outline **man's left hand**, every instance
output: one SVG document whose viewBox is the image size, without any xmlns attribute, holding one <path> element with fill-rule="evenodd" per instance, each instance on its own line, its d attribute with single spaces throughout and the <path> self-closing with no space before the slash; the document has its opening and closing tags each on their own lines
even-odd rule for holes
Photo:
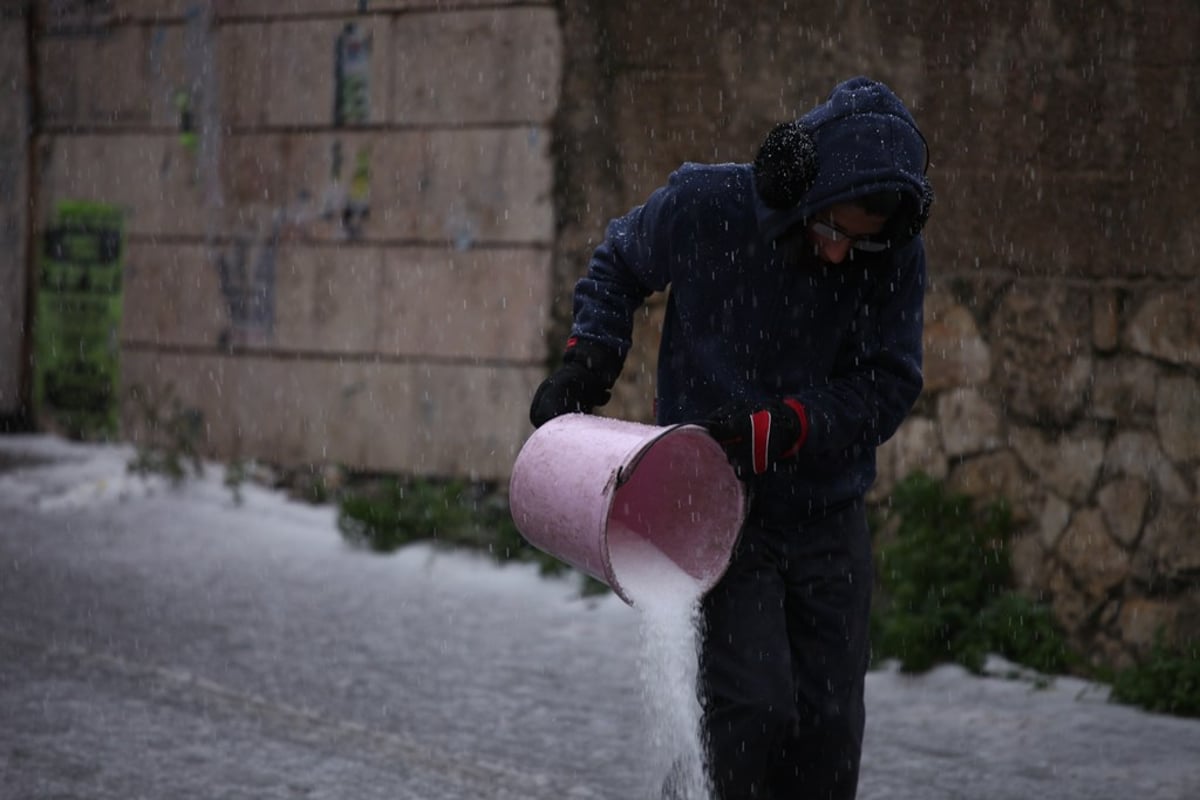
<svg viewBox="0 0 1200 800">
<path fill-rule="evenodd" d="M 775 461 L 795 455 L 803 445 L 808 433 L 807 415 L 802 404 L 790 397 L 757 403 L 736 402 L 720 408 L 702 423 L 725 451 L 739 478 L 765 473 Z"/>
</svg>

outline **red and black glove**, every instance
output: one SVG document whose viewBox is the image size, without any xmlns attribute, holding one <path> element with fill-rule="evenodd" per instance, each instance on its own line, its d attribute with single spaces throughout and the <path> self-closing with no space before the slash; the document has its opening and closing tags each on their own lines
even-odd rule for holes
<svg viewBox="0 0 1200 800">
<path fill-rule="evenodd" d="M 763 474 L 776 461 L 793 456 L 799 451 L 808 435 L 808 419 L 803 405 L 794 399 L 786 398 L 756 403 L 738 402 L 727 405 L 714 412 L 703 424 L 712 436 L 722 447 L 739 477 Z"/>
<path fill-rule="evenodd" d="M 535 428 L 558 416 L 575 412 L 590 413 L 596 406 L 602 406 L 610 400 L 612 387 L 621 370 L 622 360 L 616 352 L 604 346 L 572 337 L 563 356 L 563 365 L 548 377 L 537 389 L 531 402 L 530 419 Z"/>
</svg>

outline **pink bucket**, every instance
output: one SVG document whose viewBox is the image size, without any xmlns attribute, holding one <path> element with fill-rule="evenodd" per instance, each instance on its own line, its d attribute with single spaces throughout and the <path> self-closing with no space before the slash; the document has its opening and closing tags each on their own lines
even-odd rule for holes
<svg viewBox="0 0 1200 800">
<path fill-rule="evenodd" d="M 621 564 L 630 562 L 621 554 L 636 554 L 649 543 L 699 583 L 703 592 L 711 588 L 725 571 L 745 515 L 745 492 L 719 445 L 699 425 L 658 427 L 584 414 L 570 414 L 553 419 L 535 431 L 516 457 L 511 478 L 509 502 L 513 519 L 522 535 L 534 546 L 606 584 L 627 603 L 634 604 L 622 586 Z"/>
</svg>

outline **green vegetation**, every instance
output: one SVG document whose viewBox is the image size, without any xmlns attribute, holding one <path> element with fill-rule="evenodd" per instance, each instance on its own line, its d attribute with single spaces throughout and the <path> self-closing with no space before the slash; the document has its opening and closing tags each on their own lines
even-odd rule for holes
<svg viewBox="0 0 1200 800">
<path fill-rule="evenodd" d="M 346 491 L 339 500 L 338 527 L 344 539 L 352 545 L 380 553 L 388 553 L 415 542 L 426 541 L 445 547 L 458 547 L 487 552 L 500 562 L 524 561 L 537 563 L 543 574 L 563 573 L 569 569 L 565 564 L 529 545 L 518 532 L 511 518 L 506 497 L 488 484 L 468 484 L 462 481 L 391 477 L 366 483 Z M 602 583 L 589 578 L 585 583 L 584 594 L 592 594 L 608 590 Z"/>
<path fill-rule="evenodd" d="M 949 493 L 941 483 L 918 473 L 901 482 L 893 492 L 885 524 L 874 526 L 891 532 L 876 544 L 879 590 L 872 621 L 873 649 L 876 660 L 897 659 L 903 671 L 921 672 L 941 663 L 958 663 L 974 673 L 980 673 L 990 652 L 1043 673 L 1062 672 L 1072 661 L 1063 637 L 1047 608 L 1013 591 L 1009 541 L 1013 527 L 1009 511 L 1004 503 L 994 503 L 977 510 L 969 497 Z"/>
<path fill-rule="evenodd" d="M 1200 718 L 1200 645 L 1194 642 L 1186 646 L 1168 647 L 1160 634 L 1146 662 L 1119 672 L 1114 679 L 1111 694 L 1113 701 L 1139 706 L 1152 711 Z"/>
<path fill-rule="evenodd" d="M 140 419 L 145 436 L 138 444 L 136 456 L 128 465 L 129 471 L 144 476 L 153 473 L 164 475 L 178 486 L 189 476 L 199 477 L 204 473 L 200 450 L 204 429 L 203 413 L 197 409 L 184 407 L 169 384 L 160 394 L 154 394 L 141 385 L 134 385 L 128 392 L 133 411 Z"/>
<path fill-rule="evenodd" d="M 344 538 L 353 545 L 381 553 L 393 552 L 410 543 L 427 539 L 440 540 L 446 543 L 477 544 L 478 522 L 474 523 L 464 484 L 455 480 L 438 485 L 427 481 L 387 478 L 376 484 L 353 490 L 341 499 L 339 505 L 338 526 Z"/>
<path fill-rule="evenodd" d="M 189 477 L 200 478 L 204 473 L 202 450 L 205 433 L 205 422 L 202 410 L 183 405 L 176 395 L 173 385 L 168 384 L 156 395 L 139 384 L 131 387 L 129 397 L 133 413 L 139 417 L 143 433 L 134 457 L 127 465 L 128 471 L 144 477 L 153 474 L 163 475 L 169 479 L 173 486 L 178 487 Z M 247 468 L 245 462 L 236 460 L 226 465 L 223 483 L 230 491 L 235 503 L 240 505 L 243 499 L 241 488 L 247 479 Z"/>
</svg>

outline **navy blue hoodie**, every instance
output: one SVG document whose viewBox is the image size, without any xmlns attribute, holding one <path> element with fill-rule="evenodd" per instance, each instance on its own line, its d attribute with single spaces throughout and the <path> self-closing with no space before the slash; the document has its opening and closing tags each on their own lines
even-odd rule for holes
<svg viewBox="0 0 1200 800">
<path fill-rule="evenodd" d="M 792 524 L 864 495 L 875 478 L 875 448 L 893 435 L 922 390 L 922 341 L 925 256 L 920 233 L 871 258 L 858 253 L 837 266 L 788 256 L 778 244 L 780 236 L 829 206 L 883 190 L 900 191 L 917 204 L 928 201 L 925 142 L 901 101 L 884 85 L 859 77 L 836 87 L 826 102 L 798 120 L 815 143 L 816 173 L 799 202 L 784 209 L 767 207 L 756 190 L 752 164 L 683 165 L 644 204 L 612 222 L 575 291 L 573 338 L 608 347 L 623 359 L 630 348 L 634 314 L 651 292 L 669 290 L 658 363 L 656 414 L 659 425 L 701 420 L 730 401 L 793 397 L 806 408 L 810 431 L 800 452 L 751 480 L 752 515 L 767 523 Z"/>
</svg>

